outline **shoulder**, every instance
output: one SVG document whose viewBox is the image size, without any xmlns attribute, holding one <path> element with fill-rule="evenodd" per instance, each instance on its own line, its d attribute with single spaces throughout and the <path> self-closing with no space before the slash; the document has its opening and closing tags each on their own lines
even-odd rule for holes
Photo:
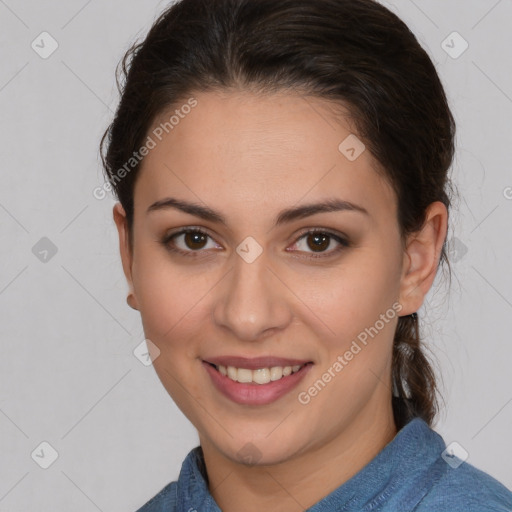
<svg viewBox="0 0 512 512">
<path fill-rule="evenodd" d="M 446 469 L 441 476 L 424 497 L 418 505 L 417 512 L 449 511 L 480 512 L 512 512 L 512 492 L 501 483 L 490 475 L 468 463 L 464 461 L 460 466 L 452 467 L 446 464 Z"/>
<path fill-rule="evenodd" d="M 197 446 L 189 452 L 182 464 L 178 479 L 169 483 L 163 488 L 152 498 L 135 512 L 170 512 L 194 510 L 202 510 L 199 505 L 207 501 L 209 496 L 207 484 L 205 478 L 204 460 L 201 447 Z M 190 506 L 194 504 L 198 506 Z"/>
<path fill-rule="evenodd" d="M 388 485 L 387 494 L 392 494 L 387 507 L 394 512 L 414 511 L 419 512 L 512 512 L 512 492 L 495 478 L 471 464 L 460 459 L 447 446 L 441 435 L 434 430 L 421 418 L 415 418 L 406 424 L 397 434 L 387 448 L 392 470 L 391 485 Z"/>
<path fill-rule="evenodd" d="M 177 507 L 177 482 L 172 482 L 167 485 L 157 494 L 135 512 L 174 512 Z"/>
</svg>

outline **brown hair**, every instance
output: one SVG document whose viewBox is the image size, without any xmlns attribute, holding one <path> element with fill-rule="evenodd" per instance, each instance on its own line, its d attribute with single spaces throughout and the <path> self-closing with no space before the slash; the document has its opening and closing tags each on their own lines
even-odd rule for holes
<svg viewBox="0 0 512 512">
<path fill-rule="evenodd" d="M 121 99 L 113 121 L 103 136 L 100 149 L 106 177 L 126 212 L 132 240 L 133 200 L 138 164 L 121 179 L 119 171 L 142 145 L 156 117 L 195 92 L 235 88 L 263 92 L 295 90 L 348 107 L 359 136 L 380 164 L 397 197 L 399 226 L 402 240 L 422 227 L 428 205 L 438 200 L 450 207 L 448 170 L 453 160 L 455 124 L 440 80 L 432 62 L 411 31 L 395 14 L 373 0 L 182 0 L 167 8 L 155 22 L 143 42 L 132 45 L 122 60 L 122 83 L 118 80 Z M 399 317 L 394 341 L 392 374 L 395 388 L 393 410 L 398 430 L 414 417 L 422 417 L 430 426 L 437 412 L 437 393 L 434 375 L 421 343 L 416 315 Z M 445 239 L 440 263 L 448 263 Z"/>
</svg>

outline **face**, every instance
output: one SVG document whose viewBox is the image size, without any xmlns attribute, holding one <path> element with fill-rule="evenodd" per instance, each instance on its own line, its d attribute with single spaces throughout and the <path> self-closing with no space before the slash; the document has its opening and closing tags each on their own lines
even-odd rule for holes
<svg viewBox="0 0 512 512">
<path fill-rule="evenodd" d="M 174 401 L 196 427 L 202 440 L 233 461 L 243 461 L 248 449 L 256 452 L 260 464 L 277 463 L 319 447 L 390 408 L 392 341 L 399 315 L 415 312 L 429 286 L 411 281 L 404 262 L 414 261 L 419 269 L 422 258 L 405 254 L 398 230 L 396 196 L 377 170 L 377 161 L 358 142 L 347 120 L 338 116 L 321 100 L 281 94 L 258 96 L 245 92 L 195 94 L 197 105 L 170 130 L 153 138 L 157 144 L 144 159 L 134 192 L 133 253 L 127 247 L 126 224 L 119 204 L 115 210 L 124 267 L 153 357 L 155 370 Z M 242 382 L 254 378 L 267 383 L 237 382 L 225 375 L 221 366 L 234 366 L 229 375 Z M 279 367 L 294 366 L 290 375 Z M 173 113 L 156 120 L 155 128 Z"/>
</svg>

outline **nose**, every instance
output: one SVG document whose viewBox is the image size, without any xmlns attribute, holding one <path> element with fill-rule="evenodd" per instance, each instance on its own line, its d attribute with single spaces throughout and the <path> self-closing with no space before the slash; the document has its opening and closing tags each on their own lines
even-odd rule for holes
<svg viewBox="0 0 512 512">
<path fill-rule="evenodd" d="M 264 252 L 254 261 L 249 263 L 237 254 L 233 255 L 234 267 L 222 282 L 221 292 L 217 297 L 213 310 L 213 317 L 216 325 L 229 330 L 236 339 L 247 341 L 256 341 L 272 333 L 285 329 L 292 320 L 292 309 L 289 300 L 293 296 L 281 279 L 279 279 L 276 271 L 271 268 Z"/>
</svg>

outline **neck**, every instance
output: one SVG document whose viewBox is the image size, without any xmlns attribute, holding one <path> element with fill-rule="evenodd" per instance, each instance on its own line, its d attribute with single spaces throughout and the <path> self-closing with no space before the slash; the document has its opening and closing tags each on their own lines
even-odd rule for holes
<svg viewBox="0 0 512 512">
<path fill-rule="evenodd" d="M 391 402 L 384 407 L 379 408 L 370 402 L 346 428 L 319 446 L 304 452 L 297 456 L 277 464 L 248 466 L 240 464 L 226 457 L 200 435 L 201 446 L 203 451 L 209 480 L 209 490 L 216 502 L 223 512 L 233 512 L 241 510 L 249 512 L 273 509 L 278 509 L 282 512 L 296 512 L 299 506 L 303 511 L 312 506 L 343 484 L 370 462 L 396 435 L 396 431 Z"/>
</svg>

